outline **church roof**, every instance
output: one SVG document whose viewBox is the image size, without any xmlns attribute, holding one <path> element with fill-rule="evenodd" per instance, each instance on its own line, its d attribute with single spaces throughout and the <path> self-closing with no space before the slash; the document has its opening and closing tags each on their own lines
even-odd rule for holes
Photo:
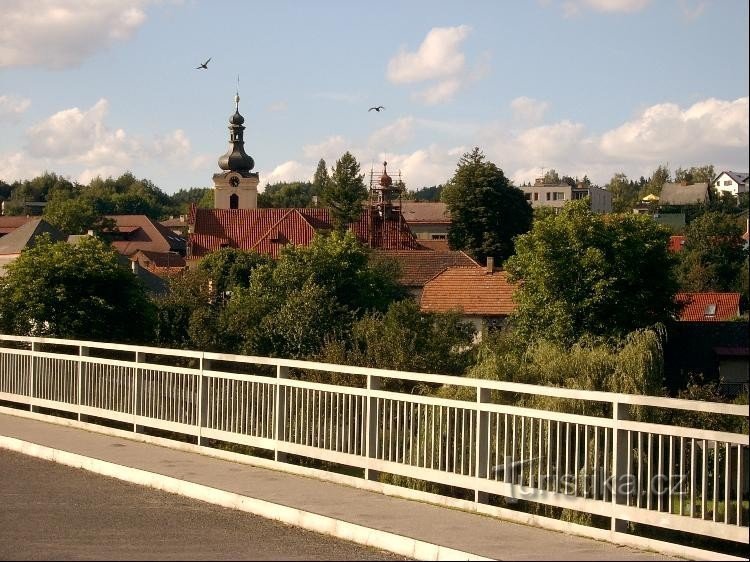
<svg viewBox="0 0 750 562">
<path fill-rule="evenodd" d="M 307 246 L 317 231 L 331 231 L 333 227 L 329 209 L 325 208 L 275 208 L 253 209 L 203 209 L 192 206 L 188 222 L 193 226 L 188 244 L 191 258 L 200 258 L 223 247 L 229 247 L 256 251 L 276 258 L 286 244 Z M 419 243 L 403 221 L 388 220 L 381 223 L 382 237 L 378 237 L 373 246 L 380 249 L 420 249 Z M 365 244 L 369 244 L 369 213 L 364 210 L 359 220 L 348 225 L 348 229 L 353 232 L 359 241 Z"/>
</svg>

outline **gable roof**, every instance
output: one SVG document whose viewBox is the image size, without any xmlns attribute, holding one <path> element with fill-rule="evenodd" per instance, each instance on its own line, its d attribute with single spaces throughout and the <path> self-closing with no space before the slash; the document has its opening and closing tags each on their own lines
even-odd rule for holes
<svg viewBox="0 0 750 562">
<path fill-rule="evenodd" d="M 450 214 L 445 203 L 441 202 L 419 202 L 411 200 L 401 200 L 401 212 L 405 220 L 409 223 L 450 224 L 451 222 Z"/>
<path fill-rule="evenodd" d="M 747 183 L 750 175 L 748 172 L 721 171 L 723 172 L 719 173 L 713 181 L 715 182 L 722 174 L 726 174 L 734 181 L 738 184 L 743 184 Z"/>
<path fill-rule="evenodd" d="M 113 219 L 117 226 L 117 231 L 103 233 L 106 238 L 115 238 L 111 243 L 120 254 L 131 255 L 140 250 L 163 252 L 175 251 L 181 253 L 185 252 L 187 242 L 185 238 L 178 235 L 170 229 L 144 215 L 109 215 L 105 218 Z M 118 239 L 118 233 L 124 239 Z"/>
<path fill-rule="evenodd" d="M 381 250 L 376 252 L 376 255 L 394 259 L 399 263 L 400 269 L 399 281 L 403 285 L 410 287 L 422 287 L 431 279 L 447 268 L 459 266 L 470 267 L 480 267 L 477 263 L 462 251 L 405 250 Z"/>
<path fill-rule="evenodd" d="M 676 294 L 675 301 L 682 306 L 678 319 L 683 322 L 714 321 L 726 321 L 740 315 L 740 293 L 722 293 L 716 292 L 694 293 L 681 292 Z"/>
<path fill-rule="evenodd" d="M 689 185 L 683 185 L 679 183 L 665 183 L 661 190 L 660 201 L 660 205 L 687 205 L 706 202 L 709 197 L 708 183 L 703 182 Z"/>
<path fill-rule="evenodd" d="M 180 271 L 186 267 L 186 261 L 184 257 L 177 253 L 173 252 L 157 252 L 146 250 L 138 250 L 131 256 L 131 260 L 137 261 L 140 266 L 156 273 L 166 273 Z"/>
<path fill-rule="evenodd" d="M 0 238 L 0 255 L 9 255 L 20 254 L 24 249 L 31 248 L 35 245 L 35 241 L 37 237 L 45 233 L 49 233 L 54 242 L 66 240 L 66 236 L 56 228 L 41 218 L 35 218 L 18 227 L 12 232 Z"/>
<path fill-rule="evenodd" d="M 32 220 L 35 220 L 35 217 L 27 216 L 0 216 L 0 236 L 8 234 L 16 229 L 21 226 Z"/>
<path fill-rule="evenodd" d="M 517 286 L 509 282 L 505 271 L 497 271 L 490 273 L 483 267 L 449 267 L 425 284 L 420 301 L 420 308 L 426 312 L 447 312 L 455 309 L 466 315 L 477 316 L 507 316 L 517 308 L 512 296 Z"/>
<path fill-rule="evenodd" d="M 276 258 L 285 244 L 308 245 L 316 232 L 333 229 L 329 208 L 274 208 L 252 209 L 202 209 L 192 206 L 188 222 L 193 225 L 188 243 L 191 257 L 198 258 L 224 247 L 229 247 L 256 251 Z M 378 236 L 372 242 L 373 247 L 383 249 L 422 249 L 404 221 L 388 220 L 379 222 Z M 370 215 L 366 209 L 357 221 L 348 225 L 348 229 L 353 232 L 360 242 L 370 245 Z"/>
</svg>

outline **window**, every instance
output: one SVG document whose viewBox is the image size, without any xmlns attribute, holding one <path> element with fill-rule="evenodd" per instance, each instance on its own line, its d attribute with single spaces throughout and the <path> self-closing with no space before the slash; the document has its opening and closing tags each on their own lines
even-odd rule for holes
<svg viewBox="0 0 750 562">
<path fill-rule="evenodd" d="M 551 200 L 551 194 L 552 193 L 548 192 L 546 194 L 546 200 L 549 201 Z"/>
<path fill-rule="evenodd" d="M 716 313 L 716 304 L 708 304 L 705 309 L 704 314 L 705 317 L 714 317 Z"/>
<path fill-rule="evenodd" d="M 434 240 L 445 240 L 447 239 L 447 235 L 445 234 L 431 234 L 431 239 Z"/>
<path fill-rule="evenodd" d="M 729 186 L 733 183 L 732 182 L 731 180 L 724 180 L 723 184 L 725 185 L 723 186 Z"/>
<path fill-rule="evenodd" d="M 554 202 L 555 201 L 560 201 L 565 200 L 565 196 L 564 192 L 555 192 L 552 194 Z"/>
<path fill-rule="evenodd" d="M 230 209 L 238 209 L 239 200 L 239 196 L 236 194 L 232 194 L 230 197 Z"/>
<path fill-rule="evenodd" d="M 535 192 L 533 197 L 534 201 L 538 201 L 539 197 L 539 193 Z"/>
<path fill-rule="evenodd" d="M 525 193 L 525 199 L 528 201 L 532 200 L 531 199 L 531 194 L 529 193 Z"/>
</svg>

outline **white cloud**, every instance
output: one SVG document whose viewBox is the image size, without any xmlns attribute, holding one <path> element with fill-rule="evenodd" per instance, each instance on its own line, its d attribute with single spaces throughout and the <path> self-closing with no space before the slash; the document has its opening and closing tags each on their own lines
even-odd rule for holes
<svg viewBox="0 0 750 562">
<path fill-rule="evenodd" d="M 305 181 L 311 181 L 314 170 L 308 165 L 292 160 L 277 165 L 269 174 L 265 176 L 261 174 L 263 184 L 272 184 L 280 182 Z"/>
<path fill-rule="evenodd" d="M 157 137 L 153 143 L 153 151 L 156 156 L 172 160 L 175 159 L 183 158 L 189 154 L 191 149 L 191 143 L 185 132 L 181 129 L 178 129 L 168 134 Z"/>
<path fill-rule="evenodd" d="M 650 0 L 568 0 L 563 3 L 563 10 L 566 16 L 573 16 L 585 10 L 608 13 L 631 13 L 639 11 L 643 9 L 649 4 Z"/>
<path fill-rule="evenodd" d="M 147 18 L 143 8 L 150 0 L 36 0 L 32 3 L 25 0 L 3 0 L 3 25 L 0 34 L 0 67 L 39 65 L 48 68 L 63 68 L 77 65 L 90 56 L 108 47 L 115 42 L 129 39 Z"/>
<path fill-rule="evenodd" d="M 413 116 L 399 118 L 394 122 L 379 129 L 370 135 L 367 145 L 379 148 L 386 146 L 395 146 L 400 145 L 412 139 L 414 135 L 415 120 Z"/>
<path fill-rule="evenodd" d="M 515 119 L 523 122 L 534 123 L 540 122 L 549 107 L 549 103 L 524 96 L 520 96 L 511 101 L 511 108 Z"/>
<path fill-rule="evenodd" d="M 31 101 L 28 99 L 15 96 L 2 95 L 0 98 L 0 121 L 13 122 L 17 121 L 20 117 L 31 105 Z"/>
<path fill-rule="evenodd" d="M 315 159 L 316 163 L 322 157 L 329 166 L 343 155 L 346 151 L 350 149 L 350 142 L 341 135 L 337 135 L 329 137 L 320 143 L 316 144 L 311 144 L 303 146 L 303 152 L 305 157 Z"/>
<path fill-rule="evenodd" d="M 455 75 L 463 70 L 465 62 L 464 54 L 458 50 L 461 42 L 466 38 L 471 30 L 469 26 L 461 25 L 456 27 L 438 28 L 431 29 L 416 52 L 407 52 L 402 48 L 400 52 L 389 61 L 387 74 L 390 81 L 394 83 L 405 83 L 416 82 Z"/>
<path fill-rule="evenodd" d="M 713 98 L 698 102 L 685 110 L 672 103 L 664 103 L 649 107 L 634 119 L 601 136 L 602 153 L 628 160 L 659 159 L 675 162 L 680 159 L 717 158 L 724 151 L 748 150 L 748 96 L 731 101 L 719 100 Z"/>
<path fill-rule="evenodd" d="M 15 181 L 33 178 L 43 173 L 44 167 L 31 159 L 23 152 L 18 151 L 12 153 L 0 154 L 0 180 L 10 183 Z"/>
<path fill-rule="evenodd" d="M 450 79 L 438 83 L 435 85 L 421 92 L 415 93 L 413 97 L 422 101 L 428 105 L 436 105 L 451 100 L 455 94 L 461 87 L 461 82 L 457 79 Z"/>
</svg>

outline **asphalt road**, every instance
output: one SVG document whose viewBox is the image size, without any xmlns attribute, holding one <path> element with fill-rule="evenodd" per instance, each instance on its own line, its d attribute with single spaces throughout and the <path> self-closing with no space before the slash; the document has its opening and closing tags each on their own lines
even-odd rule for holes
<svg viewBox="0 0 750 562">
<path fill-rule="evenodd" d="M 260 517 L 136 485 L 17 453 L 0 449 L 0 560 L 355 560 L 405 560 L 398 556 L 268 520 Z"/>
</svg>

